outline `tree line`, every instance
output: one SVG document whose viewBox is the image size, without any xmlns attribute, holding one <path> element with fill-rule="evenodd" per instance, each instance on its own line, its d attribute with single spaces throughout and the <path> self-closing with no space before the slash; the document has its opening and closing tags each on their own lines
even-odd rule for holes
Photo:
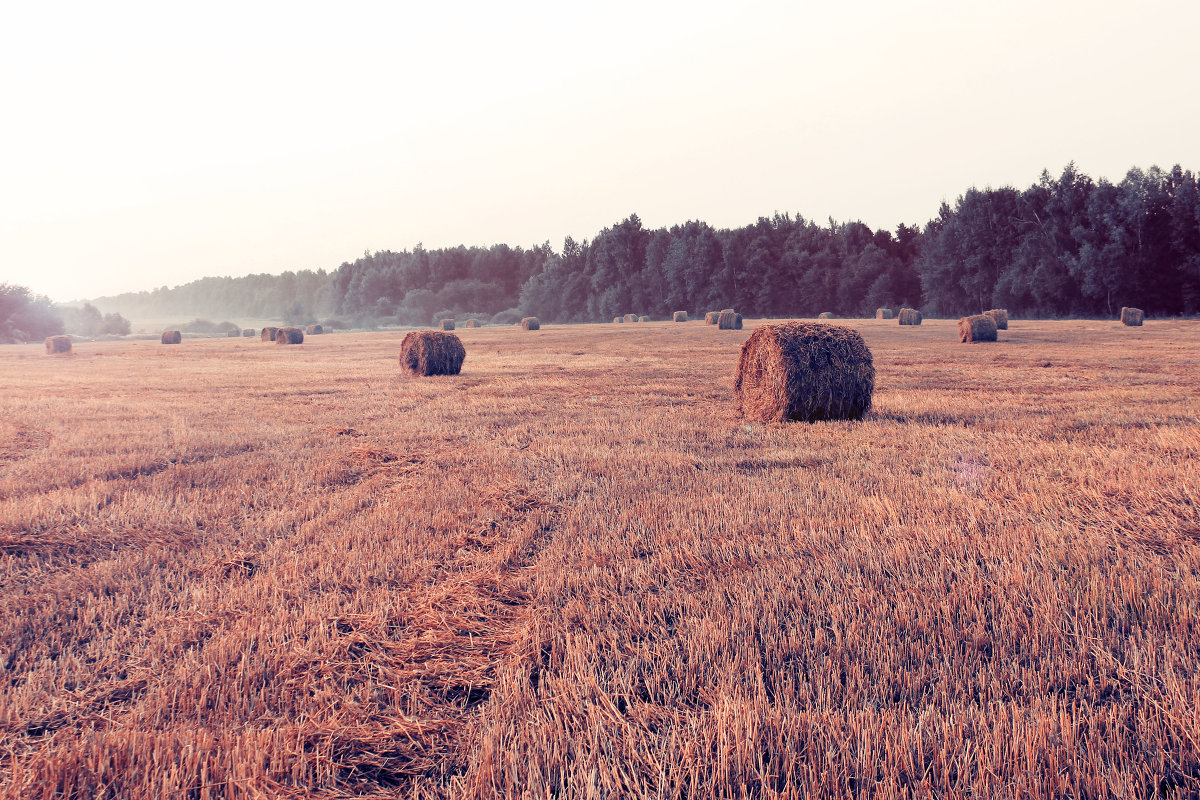
<svg viewBox="0 0 1200 800">
<path fill-rule="evenodd" d="M 1069 163 L 1057 178 L 1045 172 L 1029 188 L 970 188 L 924 224 L 901 224 L 894 230 L 873 230 L 861 222 L 814 221 L 780 212 L 740 228 L 718 229 L 700 220 L 651 230 L 634 214 L 585 241 L 567 238 L 557 252 L 549 243 L 527 248 L 504 245 L 374 252 L 334 269 L 205 279 L 175 287 L 95 299 L 97 308 L 137 319 L 195 315 L 239 319 L 281 319 L 295 324 L 329 320 L 345 327 L 384 324 L 425 325 L 440 317 L 471 315 L 500 322 L 532 314 L 550 322 L 604 321 L 629 312 L 663 318 L 675 310 L 699 312 L 733 306 L 747 316 L 871 315 L 876 307 L 912 306 L 934 316 L 958 316 L 1000 306 L 1016 316 L 1113 316 L 1122 304 L 1137 306 L 1156 316 L 1200 313 L 1200 185 L 1192 171 L 1133 168 L 1119 183 L 1091 179 Z"/>
</svg>

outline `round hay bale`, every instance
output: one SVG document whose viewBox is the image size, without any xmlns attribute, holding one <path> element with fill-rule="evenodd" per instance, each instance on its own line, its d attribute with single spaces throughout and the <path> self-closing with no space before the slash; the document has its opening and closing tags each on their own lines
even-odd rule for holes
<svg viewBox="0 0 1200 800">
<path fill-rule="evenodd" d="M 180 344 L 182 340 L 182 336 L 180 330 L 166 330 L 162 332 L 160 340 L 162 344 L 169 345 Z"/>
<path fill-rule="evenodd" d="M 990 314 L 980 314 L 962 318 L 959 322 L 960 341 L 964 343 L 986 341 L 998 341 L 996 322 Z"/>
<path fill-rule="evenodd" d="M 685 311 L 676 311 L 673 313 L 672 322 L 688 322 L 688 313 Z"/>
<path fill-rule="evenodd" d="M 724 330 L 740 330 L 743 326 L 742 316 L 734 311 L 728 310 L 720 312 L 718 319 L 718 328 Z"/>
<path fill-rule="evenodd" d="M 991 309 L 985 313 L 993 318 L 994 321 L 998 330 L 1008 330 L 1008 314 L 1007 309 Z"/>
<path fill-rule="evenodd" d="M 540 323 L 537 317 L 530 317 L 526 317 L 521 320 L 521 326 L 523 330 L 528 331 L 540 330 Z"/>
<path fill-rule="evenodd" d="M 72 350 L 72 341 L 70 336 L 66 335 L 55 335 L 45 338 L 45 346 L 47 354 L 55 354 L 70 353 Z"/>
<path fill-rule="evenodd" d="M 402 341 L 399 361 L 402 368 L 416 376 L 445 375 L 459 375 L 465 356 L 465 349 L 460 339 L 453 333 L 437 331 L 411 331 Z"/>
<path fill-rule="evenodd" d="M 279 328 L 274 326 L 267 326 L 262 329 L 261 334 L 261 341 L 266 342 L 274 342 Z"/>
<path fill-rule="evenodd" d="M 1140 309 L 1132 307 L 1122 307 L 1120 313 L 1120 318 L 1123 325 L 1130 326 L 1143 326 L 1144 312 Z"/>
<path fill-rule="evenodd" d="M 711 311 L 706 313 L 704 318 L 705 324 L 716 325 L 722 312 L 715 311 Z"/>
<path fill-rule="evenodd" d="M 613 324 L 623 324 L 625 320 L 624 319 L 624 318 L 619 316 L 613 318 Z"/>
<path fill-rule="evenodd" d="M 475 328 L 479 327 L 478 320 L 474 319 L 469 319 L 464 322 L 464 328 Z"/>
<path fill-rule="evenodd" d="M 831 312 L 821 312 L 817 318 L 820 319 L 833 319 L 835 315 Z"/>
<path fill-rule="evenodd" d="M 651 322 L 649 315 L 641 315 L 638 321 L 641 323 Z"/>
<path fill-rule="evenodd" d="M 877 308 L 875 315 L 875 319 L 882 320 L 893 319 L 894 316 L 892 310 L 888 308 Z"/>
<path fill-rule="evenodd" d="M 727 311 L 729 312 L 733 312 L 736 310 L 732 308 L 726 308 L 721 310 L 722 311 L 717 313 L 722 313 Z"/>
<path fill-rule="evenodd" d="M 899 313 L 898 318 L 899 325 L 921 325 L 923 320 L 923 316 L 921 312 L 917 310 L 909 308 L 902 308 Z"/>
<path fill-rule="evenodd" d="M 872 355 L 859 333 L 847 327 L 793 321 L 758 327 L 743 344 L 734 385 L 736 401 L 741 414 L 747 418 L 765 422 L 794 420 L 811 422 L 820 420 L 859 419 L 870 409 L 875 377 Z"/>
<path fill-rule="evenodd" d="M 256 335 L 256 331 L 253 329 L 243 329 L 241 333 L 242 337 L 247 338 L 251 338 Z"/>
<path fill-rule="evenodd" d="M 241 337 L 241 331 L 236 329 L 227 332 L 227 337 Z"/>
<path fill-rule="evenodd" d="M 294 344 L 302 344 L 304 339 L 304 333 L 297 327 L 282 327 L 277 330 L 275 341 L 278 344 L 283 344 L 287 345 Z"/>
<path fill-rule="evenodd" d="M 638 315 L 634 314 L 626 314 L 623 318 L 625 323 L 634 323 L 638 322 Z"/>
<path fill-rule="evenodd" d="M 318 324 L 314 324 L 306 327 L 305 331 L 304 331 L 306 335 L 320 335 L 324 334 L 324 330 L 322 325 Z"/>
<path fill-rule="evenodd" d="M 455 330 L 455 323 L 453 319 L 443 319 L 439 321 L 440 326 L 440 330 L 447 331 L 451 331 Z"/>
</svg>

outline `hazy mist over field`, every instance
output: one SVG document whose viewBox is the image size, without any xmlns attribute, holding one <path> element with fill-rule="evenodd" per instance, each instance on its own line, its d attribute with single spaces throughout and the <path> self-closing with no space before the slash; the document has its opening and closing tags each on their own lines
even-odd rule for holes
<svg viewBox="0 0 1200 800">
<path fill-rule="evenodd" d="M 1200 26 L 1200 7 L 1191 2 L 969 4 L 920 0 L 913 2 L 678 4 L 623 2 L 585 9 L 546 3 L 453 6 L 370 4 L 330 10 L 313 6 L 214 4 L 191 10 L 150 3 L 21 5 L 7 12 L 0 38 L 1 99 L 7 121 L 0 133 L 0 278 L 64 300 L 184 283 L 203 276 L 334 267 L 369 250 L 504 243 L 525 246 L 587 238 L 634 211 L 652 228 L 700 218 L 721 229 L 780 211 L 815 219 L 862 220 L 872 228 L 923 223 L 970 185 L 1022 185 L 1073 160 L 1084 173 L 1118 180 L 1131 165 L 1200 164 L 1192 52 L 1174 39 Z"/>
</svg>

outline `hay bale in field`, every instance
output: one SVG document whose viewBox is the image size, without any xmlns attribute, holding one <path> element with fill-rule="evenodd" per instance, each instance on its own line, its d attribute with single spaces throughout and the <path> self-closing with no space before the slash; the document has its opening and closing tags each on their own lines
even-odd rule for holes
<svg viewBox="0 0 1200 800">
<path fill-rule="evenodd" d="M 1132 307 L 1122 307 L 1120 311 L 1120 318 L 1123 325 L 1130 326 L 1143 326 L 1144 312 L 1140 309 Z"/>
<path fill-rule="evenodd" d="M 721 312 L 715 311 L 710 311 L 705 314 L 704 320 L 706 324 L 714 325 L 718 324 L 718 322 Z"/>
<path fill-rule="evenodd" d="M 181 343 L 182 339 L 181 331 L 177 330 L 166 330 L 162 332 L 160 339 L 161 343 L 169 345 Z"/>
<path fill-rule="evenodd" d="M 1008 330 L 1008 314 L 1007 309 L 991 309 L 985 313 L 993 318 L 994 321 L 998 330 Z"/>
<path fill-rule="evenodd" d="M 234 329 L 227 332 L 227 337 L 240 337 L 242 332 L 236 329 Z"/>
<path fill-rule="evenodd" d="M 717 325 L 719 329 L 726 330 L 740 330 L 743 326 L 742 316 L 739 314 L 730 310 L 720 312 Z"/>
<path fill-rule="evenodd" d="M 672 322 L 688 322 L 688 313 L 685 311 L 676 311 L 673 313 Z"/>
<path fill-rule="evenodd" d="M 736 310 L 732 308 L 724 308 L 726 309 L 722 309 L 719 313 L 728 312 L 733 312 Z"/>
<path fill-rule="evenodd" d="M 306 327 L 304 333 L 307 335 L 323 335 L 324 331 L 323 326 L 319 324 L 314 324 Z"/>
<path fill-rule="evenodd" d="M 277 344 L 302 344 L 304 339 L 304 333 L 297 327 L 281 327 L 277 331 L 275 340 Z"/>
<path fill-rule="evenodd" d="M 623 317 L 617 316 L 619 317 L 614 317 L 613 322 L 613 324 L 623 324 L 625 320 L 624 319 Z"/>
<path fill-rule="evenodd" d="M 623 318 L 625 323 L 638 323 L 638 315 L 634 314 L 626 314 Z"/>
<path fill-rule="evenodd" d="M 465 349 L 460 339 L 453 333 L 437 331 L 412 331 L 406 335 L 402 342 L 399 361 L 402 368 L 417 376 L 444 375 L 459 375 L 465 356 Z"/>
<path fill-rule="evenodd" d="M 641 323 L 651 322 L 649 315 L 641 315 L 638 321 Z"/>
<path fill-rule="evenodd" d="M 72 341 L 70 336 L 66 335 L 55 335 L 46 338 L 44 342 L 47 354 L 55 354 L 68 353 L 72 351 Z"/>
<path fill-rule="evenodd" d="M 529 316 L 531 317 L 526 317 L 521 320 L 521 326 L 524 331 L 535 331 L 540 329 L 540 323 L 537 317 Z"/>
<path fill-rule="evenodd" d="M 892 319 L 894 316 L 892 310 L 887 308 L 877 308 L 874 318 L 882 320 Z"/>
<path fill-rule="evenodd" d="M 833 319 L 835 315 L 831 312 L 821 312 L 817 318 L 820 319 Z"/>
<path fill-rule="evenodd" d="M 445 331 L 451 331 L 455 330 L 455 323 L 453 319 L 441 319 L 439 322 L 440 330 Z"/>
<path fill-rule="evenodd" d="M 963 317 L 959 322 L 960 341 L 964 343 L 986 341 L 997 341 L 997 329 L 995 321 L 991 315 L 985 314 Z"/>
<path fill-rule="evenodd" d="M 251 338 L 256 335 L 256 331 L 253 329 L 243 329 L 241 333 L 242 337 L 247 338 Z"/>
<path fill-rule="evenodd" d="M 860 334 L 847 327 L 794 321 L 758 327 L 743 344 L 734 385 L 736 401 L 742 416 L 761 421 L 861 419 L 871 406 L 875 374 L 872 356 Z"/>
<path fill-rule="evenodd" d="M 261 334 L 261 341 L 266 342 L 274 342 L 279 328 L 274 326 L 267 326 L 262 329 Z"/>
<path fill-rule="evenodd" d="M 921 312 L 915 309 L 907 308 L 902 308 L 899 313 L 898 318 L 899 325 L 921 325 L 923 320 L 923 316 Z"/>
<path fill-rule="evenodd" d="M 469 319 L 464 322 L 464 328 L 475 328 L 479 327 L 478 320 L 474 319 Z"/>
</svg>

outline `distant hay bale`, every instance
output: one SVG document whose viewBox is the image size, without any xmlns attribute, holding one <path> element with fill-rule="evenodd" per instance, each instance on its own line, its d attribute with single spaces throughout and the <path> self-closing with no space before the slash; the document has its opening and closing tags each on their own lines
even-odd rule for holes
<svg viewBox="0 0 1200 800">
<path fill-rule="evenodd" d="M 453 333 L 437 331 L 411 331 L 402 341 L 399 362 L 402 368 L 417 376 L 446 375 L 459 375 L 465 356 L 465 349 L 460 339 Z"/>
<path fill-rule="evenodd" d="M 246 338 L 250 338 L 255 337 L 256 333 L 255 329 L 243 329 L 241 333 L 242 337 Z"/>
<path fill-rule="evenodd" d="M 323 335 L 324 331 L 323 326 L 319 324 L 314 324 L 306 327 L 305 331 L 304 331 L 306 335 Z"/>
<path fill-rule="evenodd" d="M 625 323 L 638 323 L 638 315 L 634 314 L 626 314 L 623 318 Z"/>
<path fill-rule="evenodd" d="M 996 324 L 998 330 L 1008 330 L 1008 314 L 1007 309 L 992 309 L 984 313 L 991 316 Z"/>
<path fill-rule="evenodd" d="M 47 354 L 55 354 L 68 353 L 72 351 L 72 341 L 69 335 L 56 335 L 45 338 L 45 346 Z"/>
<path fill-rule="evenodd" d="M 722 311 L 717 313 L 729 312 L 733 312 L 736 310 L 732 308 L 726 308 L 721 310 Z"/>
<path fill-rule="evenodd" d="M 676 311 L 673 313 L 672 322 L 688 322 L 688 313 L 685 311 Z"/>
<path fill-rule="evenodd" d="M 718 322 L 721 312 L 715 311 L 710 311 L 705 314 L 704 320 L 706 324 L 714 325 L 718 324 Z"/>
<path fill-rule="evenodd" d="M 441 319 L 439 322 L 440 326 L 440 330 L 447 331 L 451 331 L 455 330 L 455 323 L 453 319 Z"/>
<path fill-rule="evenodd" d="M 623 324 L 625 320 L 624 321 L 624 317 L 617 316 L 619 317 L 614 317 L 613 322 L 613 324 Z"/>
<path fill-rule="evenodd" d="M 923 316 L 921 312 L 915 309 L 907 308 L 902 308 L 899 313 L 898 318 L 899 325 L 921 325 L 923 320 Z"/>
<path fill-rule="evenodd" d="M 270 326 L 262 328 L 261 335 L 261 341 L 266 342 L 274 342 L 276 339 L 276 335 L 279 329 L 278 327 Z"/>
<path fill-rule="evenodd" d="M 1144 312 L 1140 309 L 1132 307 L 1122 307 L 1120 313 L 1120 318 L 1123 325 L 1130 326 L 1142 326 L 1144 319 Z"/>
<path fill-rule="evenodd" d="M 160 340 L 162 344 L 172 345 L 181 343 L 182 339 L 181 331 L 177 330 L 166 330 L 162 332 Z"/>
<path fill-rule="evenodd" d="M 835 315 L 831 312 L 822 312 L 818 315 L 818 319 L 833 319 Z"/>
<path fill-rule="evenodd" d="M 850 328 L 823 324 L 792 321 L 758 327 L 743 344 L 734 385 L 736 401 L 742 416 L 763 422 L 792 420 L 809 421 L 861 418 L 871 407 L 875 375 L 872 356 L 860 334 Z"/>
<path fill-rule="evenodd" d="M 641 315 L 638 321 L 641 323 L 651 322 L 649 315 Z"/>
<path fill-rule="evenodd" d="M 540 329 L 540 323 L 537 317 L 529 316 L 531 317 L 526 317 L 521 320 L 521 326 L 524 331 L 535 331 Z"/>
<path fill-rule="evenodd" d="M 743 326 L 742 316 L 734 311 L 728 310 L 720 312 L 717 325 L 720 330 L 740 330 Z"/>
<path fill-rule="evenodd" d="M 464 328 L 475 328 L 479 327 L 478 321 L 475 319 L 469 319 L 464 322 Z"/>
<path fill-rule="evenodd" d="M 241 337 L 241 331 L 234 329 L 227 332 L 227 337 Z"/>
<path fill-rule="evenodd" d="M 892 310 L 888 308 L 877 308 L 875 315 L 875 319 L 883 320 L 892 319 L 894 316 Z"/>
<path fill-rule="evenodd" d="M 980 314 L 962 318 L 959 322 L 960 341 L 964 343 L 986 341 L 998 341 L 996 322 L 990 314 Z"/>
<path fill-rule="evenodd" d="M 277 330 L 275 341 L 278 344 L 302 344 L 304 339 L 304 333 L 297 327 L 282 327 Z"/>
</svg>

